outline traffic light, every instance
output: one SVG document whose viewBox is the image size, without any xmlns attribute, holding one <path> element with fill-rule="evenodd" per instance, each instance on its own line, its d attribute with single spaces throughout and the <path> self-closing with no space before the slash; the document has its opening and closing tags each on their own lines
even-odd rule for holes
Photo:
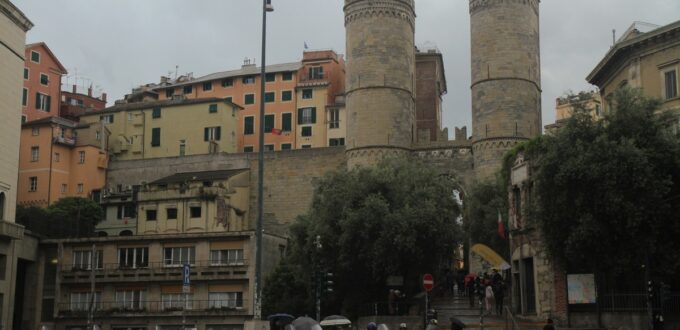
<svg viewBox="0 0 680 330">
<path fill-rule="evenodd" d="M 647 293 L 648 299 L 653 299 L 654 295 L 654 288 L 653 281 L 649 280 L 647 283 Z"/>
<path fill-rule="evenodd" d="M 324 281 L 325 287 L 325 291 L 329 293 L 332 293 L 334 290 L 333 286 L 334 284 L 333 278 L 334 274 L 330 272 L 327 272 L 325 275 L 325 283 Z"/>
</svg>

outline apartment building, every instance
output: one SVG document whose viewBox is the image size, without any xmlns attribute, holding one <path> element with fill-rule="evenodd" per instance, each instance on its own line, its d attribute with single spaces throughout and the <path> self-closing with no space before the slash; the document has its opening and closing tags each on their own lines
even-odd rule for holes
<svg viewBox="0 0 680 330">
<path fill-rule="evenodd" d="M 161 77 L 161 83 L 152 89 L 158 94 L 158 100 L 171 99 L 180 95 L 188 99 L 207 97 L 225 98 L 245 108 L 240 113 L 239 120 L 237 149 L 243 152 L 253 152 L 258 150 L 259 114 L 260 102 L 265 101 L 265 150 L 286 150 L 305 147 L 324 147 L 344 139 L 344 134 L 337 133 L 332 143 L 328 139 L 328 118 L 326 107 L 335 104 L 334 111 L 335 126 L 344 119 L 344 113 L 334 99 L 344 93 L 344 62 L 343 57 L 330 50 L 321 51 L 305 51 L 301 62 L 270 65 L 265 68 L 265 92 L 264 99 L 260 94 L 260 79 L 261 69 L 249 61 L 245 62 L 241 69 L 210 74 L 202 77 L 182 76 L 172 81 L 166 77 Z M 303 103 L 302 89 L 306 90 Z M 300 125 L 307 127 L 303 130 Z M 304 121 L 299 118 L 304 117 Z"/>
<path fill-rule="evenodd" d="M 416 142 L 425 143 L 448 140 L 448 130 L 442 128 L 442 97 L 447 91 L 447 87 L 442 54 L 436 49 L 429 49 L 421 51 L 416 50 L 416 137 Z"/>
<path fill-rule="evenodd" d="M 137 235 L 100 237 L 87 240 L 54 240 L 45 242 L 58 246 L 58 271 L 56 277 L 59 289 L 54 302 L 56 318 L 47 323 L 55 329 L 85 329 L 89 311 L 94 315 L 94 322 L 104 329 L 167 330 L 190 328 L 217 330 L 241 330 L 253 317 L 255 234 L 244 222 L 249 211 L 249 174 L 247 169 L 235 170 L 180 173 L 159 179 L 140 188 L 136 202 L 138 218 Z M 265 274 L 275 266 L 286 248 L 286 239 L 265 233 L 263 243 L 263 256 L 268 259 L 263 270 Z M 191 283 L 185 287 L 182 279 L 187 264 Z M 94 310 L 90 310 L 88 302 L 94 297 Z"/>
<path fill-rule="evenodd" d="M 111 133 L 111 139 L 108 150 L 114 159 L 123 160 L 171 157 L 222 152 L 232 153 L 237 151 L 237 124 L 239 113 L 243 108 L 223 98 L 207 98 L 187 99 L 178 98 L 149 102 L 141 102 L 117 104 L 106 109 L 88 111 L 79 117 L 82 123 L 97 123 L 101 121 Z"/>
<path fill-rule="evenodd" d="M 67 74 L 67 71 L 50 49 L 44 42 L 30 44 L 25 46 L 24 54 L 25 60 L 25 66 L 23 72 L 23 77 L 24 81 L 22 93 L 22 122 L 26 122 L 53 116 L 58 116 L 59 112 L 61 88 L 61 76 Z"/>
<path fill-rule="evenodd" d="M 91 87 L 86 88 L 73 84 L 70 90 L 66 89 L 62 89 L 61 93 L 60 108 L 60 116 L 75 121 L 79 120 L 79 116 L 83 114 L 87 111 L 95 111 L 104 109 L 106 107 L 107 99 L 107 93 L 101 93 L 99 97 L 93 96 L 93 88 Z"/>
<path fill-rule="evenodd" d="M 18 205 L 46 207 L 63 197 L 97 197 L 101 189 L 105 186 L 106 170 L 108 163 L 107 145 L 109 133 L 101 123 L 81 124 L 55 116 L 24 123 L 21 132 L 21 144 L 19 158 L 18 196 L 17 201 Z"/>
</svg>

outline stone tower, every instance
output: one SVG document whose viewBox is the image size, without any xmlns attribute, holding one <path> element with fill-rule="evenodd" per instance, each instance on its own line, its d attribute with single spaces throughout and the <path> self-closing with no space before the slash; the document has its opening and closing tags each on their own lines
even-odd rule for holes
<svg viewBox="0 0 680 330">
<path fill-rule="evenodd" d="M 537 136 L 541 133 L 541 100 L 539 26 L 539 0 L 470 0 L 471 32 L 472 113 L 474 166 L 477 179 L 483 180 L 491 178 L 501 166 L 504 154 L 517 144 Z"/>
<path fill-rule="evenodd" d="M 345 16 L 347 61 L 346 66 L 346 107 L 348 111 L 347 138 L 347 152 L 348 166 L 373 164 L 385 156 L 408 154 L 413 140 L 415 109 L 415 54 L 414 41 L 415 23 L 414 0 L 345 0 L 344 12 Z"/>
</svg>

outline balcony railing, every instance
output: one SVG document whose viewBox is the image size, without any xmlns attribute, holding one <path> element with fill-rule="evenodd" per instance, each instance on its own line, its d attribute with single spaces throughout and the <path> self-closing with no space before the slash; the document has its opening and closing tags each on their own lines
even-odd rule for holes
<svg viewBox="0 0 680 330">
<path fill-rule="evenodd" d="M 95 309 L 95 316 L 102 317 L 127 317 L 133 315 L 146 315 L 150 314 L 159 315 L 173 315 L 177 313 L 183 312 L 188 315 L 209 315 L 213 314 L 224 315 L 248 315 L 249 313 L 245 299 L 231 300 L 203 300 L 187 299 L 186 305 L 184 301 L 143 301 L 132 304 L 129 302 L 124 304 L 120 302 L 111 301 L 98 303 Z M 58 303 L 59 316 L 65 318 L 78 318 L 87 317 L 88 311 L 85 304 Z"/>
<path fill-rule="evenodd" d="M 145 280 L 181 280 L 182 276 L 182 264 L 166 264 L 166 262 L 151 262 L 143 265 L 122 265 L 119 263 L 105 263 L 102 267 L 95 269 L 95 277 L 98 282 L 119 282 Z M 197 280 L 230 277 L 237 279 L 247 278 L 248 266 L 247 260 L 244 259 L 235 261 L 223 263 L 207 260 L 191 262 L 191 268 L 192 278 Z M 88 266 L 84 267 L 71 265 L 62 265 L 60 270 L 62 281 L 70 282 L 68 281 L 77 282 L 89 278 L 91 271 Z"/>
<path fill-rule="evenodd" d="M 24 226 L 12 222 L 8 222 L 0 219 L 0 237 L 3 237 L 11 239 L 19 239 L 23 238 L 24 234 Z"/>
<path fill-rule="evenodd" d="M 76 142 L 76 138 L 75 137 L 71 138 L 57 136 L 53 138 L 53 143 L 56 144 L 61 144 L 69 146 L 75 146 Z"/>
</svg>

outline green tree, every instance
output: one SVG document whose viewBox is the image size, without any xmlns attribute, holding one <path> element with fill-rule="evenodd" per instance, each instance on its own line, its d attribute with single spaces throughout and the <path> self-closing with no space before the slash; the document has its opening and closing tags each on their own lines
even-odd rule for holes
<svg viewBox="0 0 680 330">
<path fill-rule="evenodd" d="M 87 237 L 95 236 L 95 226 L 104 219 L 104 212 L 100 206 L 94 201 L 90 199 L 77 197 L 66 197 L 60 199 L 45 209 L 36 207 L 18 207 L 16 219 L 18 223 L 23 225 L 28 229 L 32 231 L 45 236 L 54 238 Z"/>
<path fill-rule="evenodd" d="M 534 164 L 534 202 L 529 213 L 530 221 L 537 223 L 543 233 L 548 251 L 553 258 L 572 269 L 627 272 L 638 269 L 647 256 L 651 257 L 653 270 L 659 275 L 673 274 L 680 270 L 680 188 L 680 145 L 677 138 L 666 128 L 667 118 L 656 114 L 660 103 L 656 100 L 644 98 L 639 90 L 621 89 L 615 93 L 610 113 L 604 120 L 596 122 L 584 111 L 578 111 L 559 132 L 552 136 L 545 136 L 525 147 L 527 156 Z"/>
<path fill-rule="evenodd" d="M 504 211 L 508 209 L 507 204 L 508 199 L 507 194 L 507 188 L 501 183 L 491 181 L 487 182 L 479 183 L 471 188 L 470 193 L 464 201 L 465 213 L 466 211 L 465 224 L 466 234 L 469 235 L 472 244 L 480 243 L 488 246 L 507 260 L 509 256 L 509 244 L 507 240 L 501 237 L 498 233 L 498 212 L 500 211 L 504 221 L 507 225 L 507 215 Z"/>
<path fill-rule="evenodd" d="M 388 159 L 373 167 L 360 167 L 350 170 L 329 173 L 318 182 L 309 212 L 298 219 L 291 229 L 292 243 L 291 261 L 298 266 L 301 278 L 310 279 L 318 271 L 334 273 L 334 293 L 325 298 L 327 310 L 356 315 L 363 306 L 376 301 L 386 301 L 388 291 L 385 283 L 389 276 L 404 276 L 405 294 L 410 295 L 420 291 L 420 277 L 425 273 L 437 273 L 443 265 L 448 263 L 459 241 L 460 229 L 456 221 L 460 214 L 458 204 L 453 197 L 454 183 L 448 177 L 440 175 L 425 163 L 412 159 Z"/>
</svg>

